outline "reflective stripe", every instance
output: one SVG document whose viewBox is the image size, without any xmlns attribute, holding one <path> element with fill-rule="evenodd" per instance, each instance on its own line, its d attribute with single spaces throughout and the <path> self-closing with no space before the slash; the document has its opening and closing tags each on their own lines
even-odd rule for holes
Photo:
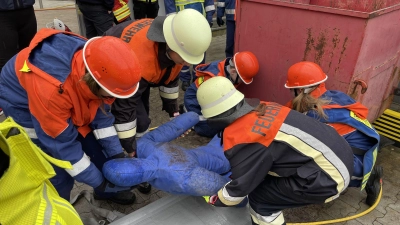
<svg viewBox="0 0 400 225">
<path fill-rule="evenodd" d="M 213 5 L 209 5 L 211 6 L 206 6 L 205 9 L 206 13 L 207 12 L 214 10 L 215 10 L 215 6 Z"/>
<path fill-rule="evenodd" d="M 50 224 L 51 220 L 52 212 L 52 207 L 51 203 L 47 194 L 47 184 L 45 183 L 43 183 L 43 198 L 44 198 L 46 202 L 46 206 L 44 211 L 43 220 L 43 224 L 46 225 Z M 23 216 L 22 214 L 21 216 Z"/>
<path fill-rule="evenodd" d="M 306 156 L 314 159 L 314 162 L 337 183 L 337 188 L 338 194 L 326 200 L 330 201 L 339 196 L 339 195 L 349 184 L 350 180 L 350 176 L 349 172 L 346 167 L 343 163 L 338 157 L 330 148 L 320 141 L 311 135 L 299 129 L 294 127 L 283 123 L 275 138 L 275 140 L 281 141 L 289 144 L 295 147 L 293 148 Z"/>
<path fill-rule="evenodd" d="M 204 116 L 200 115 L 199 116 L 199 121 L 206 121 L 207 120 Z"/>
<path fill-rule="evenodd" d="M 169 88 L 164 86 L 160 86 L 159 89 L 161 91 L 167 93 L 175 93 L 179 92 L 179 88 L 178 86 L 176 87 Z"/>
<path fill-rule="evenodd" d="M 137 0 L 143 2 L 147 2 L 147 0 Z M 158 0 L 150 0 L 150 2 L 156 2 Z"/>
<path fill-rule="evenodd" d="M 226 184 L 225 185 L 223 188 L 218 191 L 218 196 L 220 201 L 226 205 L 229 206 L 233 206 L 238 204 L 246 197 L 234 197 L 230 196 L 226 189 L 226 185 L 228 185 L 231 181 Z"/>
<path fill-rule="evenodd" d="M 363 177 L 359 177 L 351 176 L 351 180 L 363 180 Z"/>
<path fill-rule="evenodd" d="M 179 93 L 178 92 L 176 93 L 170 94 L 162 92 L 160 92 L 160 96 L 163 98 L 168 99 L 177 99 L 179 97 Z"/>
<path fill-rule="evenodd" d="M 34 128 L 29 128 L 23 127 L 23 128 L 31 139 L 38 139 L 36 132 Z"/>
<path fill-rule="evenodd" d="M 116 130 L 114 126 L 110 126 L 105 128 L 93 130 L 93 132 L 97 140 L 102 139 L 113 136 L 116 136 L 117 134 Z"/>
<path fill-rule="evenodd" d="M 217 7 L 225 7 L 225 2 L 217 2 Z"/>
<path fill-rule="evenodd" d="M 222 97 L 213 102 L 207 104 L 201 107 L 203 111 L 207 109 L 211 108 L 219 104 L 227 99 L 236 93 L 237 91 L 234 87 L 233 89 Z"/>
<path fill-rule="evenodd" d="M 249 211 L 253 221 L 257 224 L 262 225 L 280 225 L 284 224 L 285 221 L 284 218 L 282 211 L 280 211 L 276 213 L 274 213 L 269 216 L 263 216 L 255 212 L 255 211 L 250 207 Z"/>
<path fill-rule="evenodd" d="M 136 135 L 136 131 L 137 129 L 136 127 L 132 129 L 131 130 L 118 132 L 117 133 L 119 139 L 123 139 L 130 138 Z"/>
<path fill-rule="evenodd" d="M 183 70 L 179 71 L 185 73 L 190 71 L 190 69 L 184 69 L 186 70 L 181 69 Z"/>
<path fill-rule="evenodd" d="M 272 171 L 269 171 L 268 174 L 275 177 L 280 177 L 278 174 Z"/>
<path fill-rule="evenodd" d="M 114 126 L 117 132 L 121 131 L 125 131 L 130 130 L 136 127 L 137 125 L 137 119 L 134 119 L 136 120 L 130 122 L 119 124 L 114 124 Z"/>
<path fill-rule="evenodd" d="M 176 87 L 168 88 L 164 86 L 160 86 L 159 88 L 160 96 L 167 99 L 177 99 L 179 96 L 179 87 Z"/>
<path fill-rule="evenodd" d="M 91 162 L 88 156 L 84 153 L 82 157 L 79 161 L 72 165 L 74 167 L 71 169 L 65 169 L 67 173 L 74 177 L 82 172 L 87 168 L 90 166 Z"/>
<path fill-rule="evenodd" d="M 235 9 L 225 9 L 226 14 L 230 14 L 234 15 L 235 13 Z"/>
<path fill-rule="evenodd" d="M 185 5 L 193 3 L 197 3 L 198 2 L 202 3 L 205 1 L 203 0 L 176 0 L 175 3 L 177 6 L 180 5 Z"/>
</svg>

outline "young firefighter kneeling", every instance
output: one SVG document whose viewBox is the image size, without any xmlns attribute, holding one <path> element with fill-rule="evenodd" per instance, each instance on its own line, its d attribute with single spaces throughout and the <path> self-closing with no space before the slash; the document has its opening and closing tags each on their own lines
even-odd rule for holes
<svg viewBox="0 0 400 225">
<path fill-rule="evenodd" d="M 232 179 L 215 195 L 210 197 L 208 203 L 217 206 L 233 206 L 239 204 L 248 194 L 252 224 L 262 224 L 281 225 L 285 223 L 282 211 L 283 209 L 334 201 L 349 184 L 353 168 L 352 152 L 349 145 L 334 129 L 287 107 L 271 102 L 264 102 L 257 99 L 245 99 L 243 94 L 235 89 L 231 81 L 223 77 L 214 77 L 203 83 L 198 89 L 197 96 L 203 114 L 210 126 L 223 129 L 222 137 L 224 152 L 231 165 Z"/>
</svg>

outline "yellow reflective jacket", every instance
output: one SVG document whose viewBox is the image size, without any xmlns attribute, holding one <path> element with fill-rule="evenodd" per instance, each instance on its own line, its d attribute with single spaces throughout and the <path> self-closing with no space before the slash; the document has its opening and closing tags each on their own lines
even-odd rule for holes
<svg viewBox="0 0 400 225">
<path fill-rule="evenodd" d="M 69 162 L 58 160 L 51 157 L 38 148 L 29 138 L 23 128 L 16 123 L 11 118 L 7 118 L 4 122 L 0 123 L 0 149 L 6 154 L 1 157 L 9 158 L 9 167 L 0 178 L 0 224 L 3 225 L 57 224 L 64 225 L 69 224 L 78 225 L 83 224 L 78 214 L 70 203 L 59 196 L 49 179 L 55 175 L 55 171 L 50 163 L 62 168 L 73 168 Z M 18 134 L 5 138 L 12 128 L 17 131 Z"/>
</svg>

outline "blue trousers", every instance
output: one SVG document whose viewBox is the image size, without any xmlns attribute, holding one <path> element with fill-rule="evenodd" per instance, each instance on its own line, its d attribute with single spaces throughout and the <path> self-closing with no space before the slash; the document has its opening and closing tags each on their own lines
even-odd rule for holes
<svg viewBox="0 0 400 225">
<path fill-rule="evenodd" d="M 181 81 L 184 82 L 191 82 L 192 80 L 192 74 L 190 70 L 190 67 L 188 66 L 183 66 L 183 67 L 180 72 L 179 76 Z M 205 52 L 203 60 L 198 64 L 194 65 L 193 66 L 193 70 L 197 65 L 201 64 L 204 64 L 205 62 L 206 54 Z M 193 73 L 195 73 L 194 71 Z"/>
<path fill-rule="evenodd" d="M 109 13 L 108 12 L 110 11 L 101 5 L 89 4 L 78 1 L 77 3 L 80 11 L 82 12 L 84 18 L 84 22 L 86 30 L 86 37 L 89 39 L 96 36 L 102 36 L 104 33 L 106 31 L 113 26 L 114 16 L 113 12 Z"/>
<path fill-rule="evenodd" d="M 227 20 L 226 23 L 226 46 L 225 51 L 226 57 L 233 57 L 234 49 L 235 28 L 235 21 L 233 20 Z"/>
</svg>

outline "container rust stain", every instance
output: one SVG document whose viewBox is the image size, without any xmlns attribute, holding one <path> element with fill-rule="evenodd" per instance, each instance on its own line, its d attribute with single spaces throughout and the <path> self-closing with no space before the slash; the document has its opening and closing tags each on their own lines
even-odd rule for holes
<svg viewBox="0 0 400 225">
<path fill-rule="evenodd" d="M 317 41 L 314 40 L 316 39 L 312 36 L 312 32 L 311 28 L 307 28 L 307 37 L 306 44 L 303 57 L 303 61 L 306 61 L 308 56 L 312 50 L 316 50 L 315 51 L 314 61 L 319 64 L 320 64 L 325 51 L 326 44 L 326 31 L 324 31 L 320 32 L 317 38 Z"/>
<path fill-rule="evenodd" d="M 311 28 L 308 28 L 307 31 L 307 37 L 308 35 L 306 42 L 306 44 L 304 52 L 303 59 L 302 61 L 306 61 L 308 55 L 311 50 L 312 46 L 313 48 L 314 42 L 314 38 L 312 36 L 311 32 Z"/>
<path fill-rule="evenodd" d="M 324 54 L 324 49 L 326 45 L 326 41 L 325 34 L 322 32 L 321 32 L 318 38 L 318 41 L 316 46 L 315 47 L 316 52 L 315 57 L 315 61 L 317 64 L 321 64 L 321 60 Z"/>
</svg>

